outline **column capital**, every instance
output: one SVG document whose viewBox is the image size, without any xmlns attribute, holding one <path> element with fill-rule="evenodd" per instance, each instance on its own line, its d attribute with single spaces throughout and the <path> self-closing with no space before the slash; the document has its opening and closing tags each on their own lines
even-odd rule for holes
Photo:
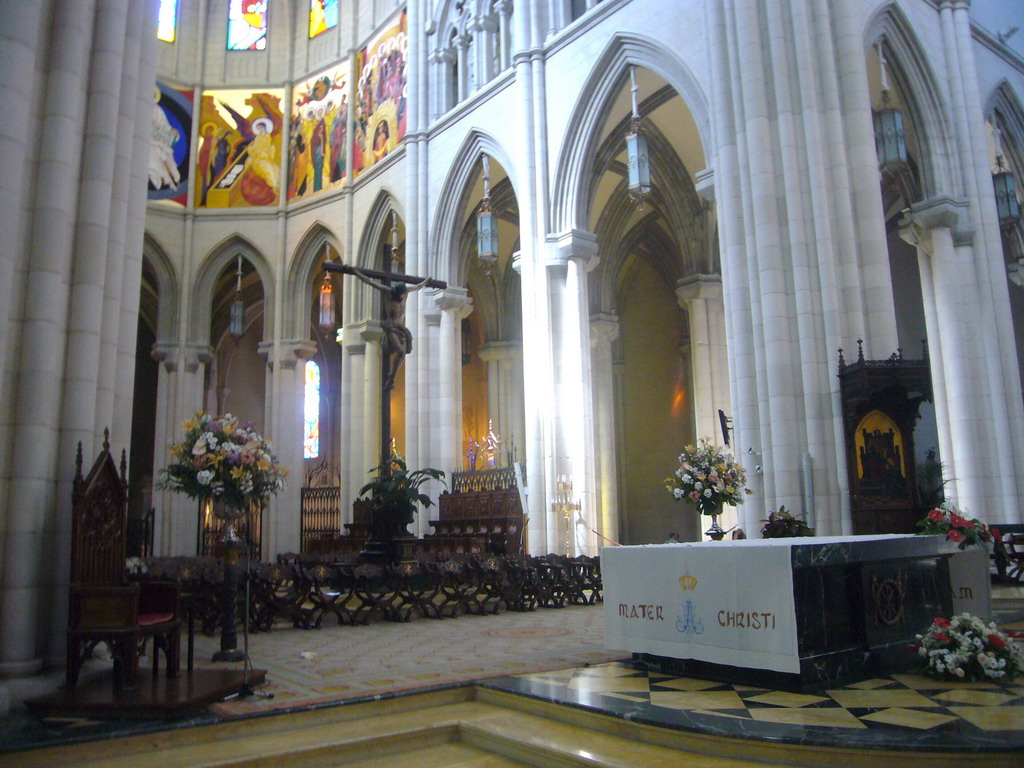
<svg viewBox="0 0 1024 768">
<path fill-rule="evenodd" d="M 697 274 L 678 280 L 676 287 L 676 295 L 680 306 L 687 308 L 690 303 L 696 300 L 708 300 L 721 299 L 723 295 L 721 275 L 711 275 Z"/>
<path fill-rule="evenodd" d="M 383 335 L 382 327 L 378 321 L 370 320 L 366 320 L 348 324 L 343 327 L 342 344 L 347 354 L 363 354 L 367 343 L 376 341 Z"/>
<path fill-rule="evenodd" d="M 704 199 L 711 202 L 715 202 L 715 172 L 711 167 L 695 173 L 695 191 Z"/>
<path fill-rule="evenodd" d="M 287 370 L 293 370 L 300 364 L 316 355 L 317 347 L 316 343 L 306 339 L 284 339 L 277 343 L 270 341 L 260 343 L 258 349 L 260 355 L 273 371 L 275 364 L 280 364 L 281 368 Z"/>
<path fill-rule="evenodd" d="M 969 204 L 964 200 L 956 200 L 947 196 L 940 196 L 922 201 L 911 206 L 908 213 L 904 214 L 904 218 L 924 231 L 940 228 L 947 228 L 951 230 L 955 246 L 972 245 L 974 237 L 974 229 L 970 227 Z M 903 237 L 903 226 L 901 222 L 901 237 Z"/>
<path fill-rule="evenodd" d="M 191 342 L 158 341 L 153 346 L 151 353 L 154 359 L 163 364 L 166 371 L 175 372 L 180 368 L 186 372 L 193 373 L 202 365 L 213 359 L 214 351 L 210 345 Z"/>
<path fill-rule="evenodd" d="M 455 320 L 460 320 L 466 317 L 472 312 L 473 306 L 473 300 L 468 295 L 468 289 L 455 286 L 451 286 L 440 292 L 435 298 L 435 303 L 438 309 L 442 311 L 451 311 L 455 316 Z"/>
<path fill-rule="evenodd" d="M 549 248 L 548 266 L 564 266 L 571 260 L 580 261 L 588 273 L 599 264 L 597 236 L 593 233 L 575 229 L 556 234 L 549 234 L 546 238 Z"/>
<path fill-rule="evenodd" d="M 591 315 L 590 322 L 590 328 L 591 342 L 592 346 L 602 342 L 609 345 L 615 341 L 618 337 L 620 332 L 620 322 L 617 315 L 604 313 Z"/>
</svg>

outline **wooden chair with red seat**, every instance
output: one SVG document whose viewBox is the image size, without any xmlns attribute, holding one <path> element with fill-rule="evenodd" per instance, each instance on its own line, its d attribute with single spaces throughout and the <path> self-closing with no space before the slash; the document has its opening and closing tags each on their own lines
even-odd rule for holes
<svg viewBox="0 0 1024 768">
<path fill-rule="evenodd" d="M 158 675 L 159 650 L 165 652 L 167 677 L 177 676 L 180 660 L 179 586 L 169 583 L 128 583 L 125 573 L 127 526 L 127 504 L 126 459 L 123 451 L 119 473 L 109 450 L 109 433 L 105 431 L 104 446 L 88 476 L 82 477 L 82 447 L 79 443 L 72 497 L 72 542 L 67 639 L 66 689 L 71 690 L 76 686 L 83 662 L 99 642 L 107 643 L 114 663 L 114 686 L 116 690 L 131 690 L 136 687 L 139 655 L 149 637 L 153 639 L 153 675 Z"/>
</svg>

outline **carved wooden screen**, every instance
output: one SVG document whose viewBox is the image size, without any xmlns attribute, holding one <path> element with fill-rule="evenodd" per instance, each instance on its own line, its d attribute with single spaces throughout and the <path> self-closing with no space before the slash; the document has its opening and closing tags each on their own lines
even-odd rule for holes
<svg viewBox="0 0 1024 768">
<path fill-rule="evenodd" d="M 105 440 L 104 447 L 86 478 L 82 477 L 82 446 L 79 442 L 72 496 L 72 545 L 70 579 L 71 585 L 120 585 L 124 582 L 126 541 L 127 485 L 125 478 L 125 458 L 122 453 L 120 475 L 109 450 L 109 443 Z"/>
</svg>

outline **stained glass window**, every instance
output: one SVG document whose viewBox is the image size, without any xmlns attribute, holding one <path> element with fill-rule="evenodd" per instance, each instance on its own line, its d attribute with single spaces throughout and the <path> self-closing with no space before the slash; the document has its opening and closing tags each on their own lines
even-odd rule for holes
<svg viewBox="0 0 1024 768">
<path fill-rule="evenodd" d="M 320 395 L 320 369 L 316 362 L 309 360 L 305 365 L 304 416 L 304 432 L 303 457 L 307 459 L 318 457 L 320 452 L 319 425 Z"/>
<path fill-rule="evenodd" d="M 157 34 L 158 40 L 171 43 L 175 42 L 176 36 L 177 10 L 177 0 L 160 0 L 158 15 L 158 23 Z"/>
<path fill-rule="evenodd" d="M 336 26 L 338 22 L 338 0 L 310 0 L 309 33 L 309 38 L 311 39 Z"/>
<path fill-rule="evenodd" d="M 228 29 L 227 49 L 232 50 L 242 51 L 249 50 L 262 50 L 266 49 L 267 33 L 267 11 L 270 0 L 229 0 Z"/>
</svg>

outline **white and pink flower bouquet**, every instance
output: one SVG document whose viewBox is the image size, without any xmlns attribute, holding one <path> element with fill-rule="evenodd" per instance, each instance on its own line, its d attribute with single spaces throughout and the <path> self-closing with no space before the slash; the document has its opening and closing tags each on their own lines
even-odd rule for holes
<svg viewBox="0 0 1024 768">
<path fill-rule="evenodd" d="M 918 636 L 917 653 L 927 661 L 923 673 L 936 679 L 967 682 L 1011 679 L 1024 672 L 1024 649 L 997 629 L 994 623 L 986 623 L 979 618 L 963 612 L 948 619 L 941 617 L 935 618 L 926 633 Z"/>
<path fill-rule="evenodd" d="M 196 500 L 210 499 L 219 500 L 234 508 L 242 508 L 252 499 L 263 499 L 282 490 L 287 472 L 272 451 L 272 445 L 259 434 L 252 422 L 242 424 L 230 414 L 212 417 L 205 412 L 201 412 L 184 422 L 185 435 L 182 441 L 169 445 L 173 462 L 160 472 L 157 488 L 182 493 Z"/>
<path fill-rule="evenodd" d="M 731 456 L 702 438 L 697 446 L 687 445 L 679 457 L 680 466 L 665 482 L 665 486 L 674 498 L 693 505 L 700 514 L 712 515 L 720 513 L 723 504 L 736 505 L 743 503 L 745 495 L 754 493 L 746 487 L 746 470 Z"/>
</svg>

